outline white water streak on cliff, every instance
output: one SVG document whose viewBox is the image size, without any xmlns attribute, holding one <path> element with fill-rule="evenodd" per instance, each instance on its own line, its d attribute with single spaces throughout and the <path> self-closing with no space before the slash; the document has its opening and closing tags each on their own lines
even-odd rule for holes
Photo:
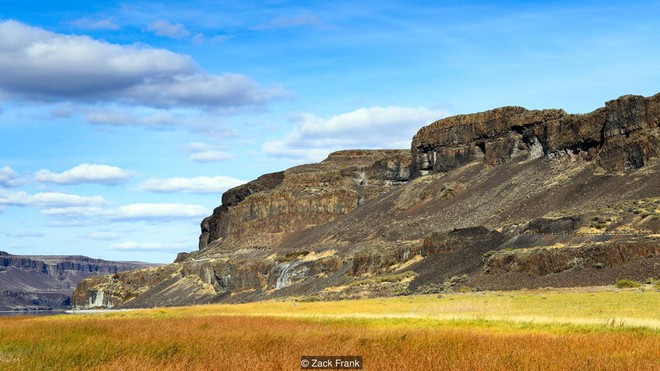
<svg viewBox="0 0 660 371">
<path fill-rule="evenodd" d="M 292 268 L 294 268 L 302 262 L 299 261 L 296 261 L 292 262 L 284 263 L 281 268 L 280 274 L 277 280 L 276 285 L 276 289 L 279 289 L 288 285 L 287 277 L 289 272 Z"/>
</svg>

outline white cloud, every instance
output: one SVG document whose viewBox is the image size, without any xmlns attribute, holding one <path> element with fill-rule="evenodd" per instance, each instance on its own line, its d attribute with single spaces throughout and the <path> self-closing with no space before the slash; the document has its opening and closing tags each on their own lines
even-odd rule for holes
<svg viewBox="0 0 660 371">
<path fill-rule="evenodd" d="M 78 225 L 83 222 L 87 225 L 116 222 L 152 221 L 156 220 L 165 221 L 185 220 L 201 218 L 211 214 L 206 208 L 200 205 L 175 203 L 136 203 L 122 206 L 115 208 L 106 208 L 94 206 L 72 206 L 48 207 L 41 211 L 42 214 L 57 219 L 65 225 L 72 223 Z M 3 201 L 0 197 L 0 205 Z"/>
<path fill-rule="evenodd" d="M 60 173 L 54 173 L 48 170 L 44 169 L 37 171 L 35 175 L 35 179 L 40 182 L 70 185 L 75 184 L 92 183 L 110 185 L 116 185 L 124 183 L 129 180 L 132 176 L 131 172 L 122 169 L 114 166 L 94 164 L 89 164 L 85 163 Z"/>
<path fill-rule="evenodd" d="M 184 148 L 185 151 L 192 152 L 197 152 L 206 151 L 210 148 L 208 144 L 200 142 L 192 142 L 187 144 Z"/>
<path fill-rule="evenodd" d="M 193 43 L 194 44 L 199 45 L 203 43 L 205 39 L 205 37 L 203 33 L 198 33 L 192 37 L 191 40 Z"/>
<path fill-rule="evenodd" d="M 167 193 L 176 192 L 201 193 L 221 193 L 231 188 L 246 183 L 242 180 L 225 176 L 217 176 L 213 177 L 202 177 L 186 178 L 178 177 L 162 179 L 156 178 L 146 180 L 138 185 L 137 189 L 143 191 Z"/>
<path fill-rule="evenodd" d="M 290 158 L 311 161 L 317 161 L 322 159 L 333 150 L 354 148 L 365 149 L 386 149 L 397 148 L 404 149 L 410 147 L 410 138 L 423 126 L 440 118 L 447 116 L 447 112 L 420 107 L 380 107 L 362 108 L 325 119 L 311 114 L 301 114 L 296 119 L 298 126 L 290 133 L 282 139 L 269 141 L 263 144 L 262 151 L 275 157 Z"/>
<path fill-rule="evenodd" d="M 111 218 L 117 220 L 144 220 L 157 219 L 170 220 L 196 218 L 207 216 L 209 212 L 205 207 L 198 205 L 174 203 L 136 203 L 122 206 L 115 211 Z"/>
<path fill-rule="evenodd" d="M 154 243 L 137 242 L 131 241 L 125 241 L 127 242 L 117 243 L 111 245 L 107 248 L 111 250 L 134 251 L 175 251 L 190 250 L 192 246 L 189 244 L 176 244 Z"/>
<path fill-rule="evenodd" d="M 70 218 L 79 218 L 83 217 L 86 218 L 104 216 L 108 216 L 110 212 L 103 208 L 90 206 L 89 207 L 81 206 L 70 206 L 68 207 L 58 207 L 48 208 L 41 211 L 41 214 L 55 217 Z"/>
<path fill-rule="evenodd" d="M 148 30 L 159 36 L 161 36 L 176 39 L 181 39 L 190 37 L 193 34 L 188 30 L 180 23 L 173 24 L 163 20 L 158 20 L 153 22 L 148 25 Z"/>
<path fill-rule="evenodd" d="M 115 23 L 113 19 L 109 18 L 101 19 L 82 18 L 71 22 L 73 25 L 83 29 L 102 30 L 116 30 L 120 27 Z"/>
<path fill-rule="evenodd" d="M 84 36 L 59 34 L 13 21 L 0 22 L 0 85 L 0 93 L 8 97 L 36 101 L 52 100 L 84 102 L 112 102 L 150 107 L 186 106 L 217 110 L 259 105 L 274 97 L 286 94 L 281 88 L 263 88 L 247 76 L 235 74 L 212 75 L 202 71 L 191 57 L 166 50 L 147 47 L 143 45 L 120 45 Z"/>
<path fill-rule="evenodd" d="M 192 142 L 184 147 L 184 151 L 190 153 L 189 160 L 197 162 L 218 162 L 227 160 L 232 158 L 235 156 L 233 154 L 213 149 L 212 147 L 204 143 L 198 142 Z"/>
<path fill-rule="evenodd" d="M 31 195 L 25 192 L 8 192 L 0 190 L 0 205 L 15 206 L 20 206 L 55 207 L 82 206 L 95 205 L 101 205 L 105 203 L 105 199 L 101 196 L 82 196 L 78 195 L 53 192 L 38 193 Z"/>
<path fill-rule="evenodd" d="M 0 168 L 0 187 L 6 187 L 4 188 L 14 187 L 18 186 L 24 183 L 24 181 L 13 169 L 8 166 L 4 166 L 3 168 Z"/>
<path fill-rule="evenodd" d="M 212 151 L 206 151 L 194 153 L 189 156 L 189 160 L 197 162 L 217 162 L 224 161 L 230 159 L 234 157 L 232 154 L 225 152 L 210 150 Z"/>
</svg>

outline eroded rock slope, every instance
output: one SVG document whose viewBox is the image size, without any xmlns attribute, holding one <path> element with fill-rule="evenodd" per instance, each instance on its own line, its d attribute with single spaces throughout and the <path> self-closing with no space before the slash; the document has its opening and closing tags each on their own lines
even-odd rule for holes
<svg viewBox="0 0 660 371">
<path fill-rule="evenodd" d="M 610 284 L 620 278 L 641 279 L 660 278 L 659 219 L 660 201 L 660 94 L 652 97 L 624 96 L 591 113 L 575 115 L 559 110 L 530 111 L 520 107 L 505 107 L 481 113 L 444 118 L 421 129 L 413 139 L 410 151 L 343 151 L 332 154 L 325 161 L 266 175 L 223 194 L 222 204 L 201 224 L 200 251 L 181 255 L 174 264 L 153 269 L 93 277 L 81 282 L 73 300 L 83 307 L 101 293 L 113 306 L 137 307 L 218 302 L 238 302 L 292 296 L 310 300 L 436 292 L 459 289 L 493 289 Z"/>
<path fill-rule="evenodd" d="M 117 262 L 107 261 L 80 256 L 34 256 L 14 255 L 0 251 L 0 311 L 31 310 L 66 309 L 71 307 L 71 295 L 80 280 L 91 275 L 104 275 L 151 266 L 150 264 L 135 262 Z"/>
</svg>

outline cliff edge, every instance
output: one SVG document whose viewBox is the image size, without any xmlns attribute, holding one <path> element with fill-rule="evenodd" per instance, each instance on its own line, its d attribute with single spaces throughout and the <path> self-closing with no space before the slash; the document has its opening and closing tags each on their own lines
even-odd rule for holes
<svg viewBox="0 0 660 371">
<path fill-rule="evenodd" d="M 334 153 L 321 163 L 305 165 L 266 175 L 224 193 L 220 206 L 201 223 L 200 250 L 178 256 L 176 263 L 161 267 L 89 278 L 80 282 L 73 303 L 82 307 L 100 293 L 116 307 L 141 307 L 218 302 L 241 302 L 294 296 L 306 301 L 437 292 L 461 289 L 511 289 L 527 287 L 596 285 L 611 284 L 621 278 L 640 280 L 660 277 L 660 160 L 660 94 L 650 97 L 627 95 L 606 103 L 604 107 L 587 114 L 569 114 L 561 110 L 530 110 L 520 107 L 504 107 L 480 113 L 444 118 L 418 130 L 408 151 L 343 151 Z"/>
</svg>

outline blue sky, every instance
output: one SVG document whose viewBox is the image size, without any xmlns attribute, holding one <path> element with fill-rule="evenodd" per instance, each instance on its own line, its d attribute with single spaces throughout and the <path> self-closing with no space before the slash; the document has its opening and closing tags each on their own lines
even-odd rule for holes
<svg viewBox="0 0 660 371">
<path fill-rule="evenodd" d="M 529 108 L 562 108 L 571 113 L 588 112 L 623 94 L 652 95 L 660 91 L 660 6 L 657 2 L 511 1 L 186 1 L 160 2 L 3 1 L 0 5 L 0 249 L 15 254 L 79 254 L 114 260 L 172 261 L 177 252 L 196 250 L 200 221 L 218 205 L 222 191 L 268 172 L 322 159 L 333 150 L 354 148 L 408 148 L 413 134 L 422 126 L 448 115 L 475 112 L 506 105 L 519 105 Z"/>
</svg>

